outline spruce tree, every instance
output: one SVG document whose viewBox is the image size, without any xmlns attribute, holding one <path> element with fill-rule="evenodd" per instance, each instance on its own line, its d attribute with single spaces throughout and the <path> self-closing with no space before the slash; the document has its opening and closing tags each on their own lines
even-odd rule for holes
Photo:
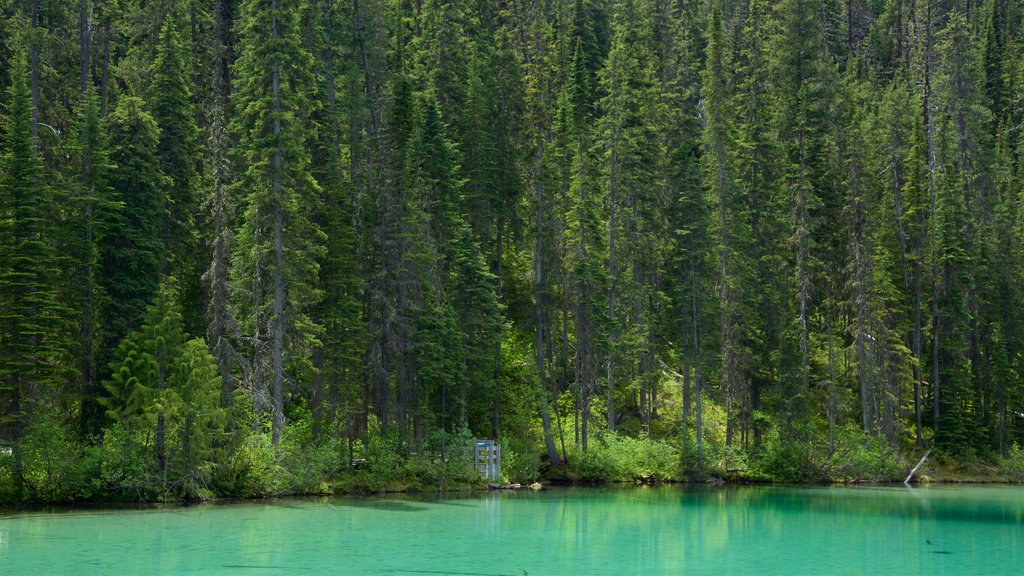
<svg viewBox="0 0 1024 576">
<path fill-rule="evenodd" d="M 755 313 L 748 319 L 753 366 L 750 375 L 749 409 L 752 413 L 762 409 L 762 396 L 775 392 L 776 386 L 772 386 L 779 378 L 780 343 L 783 319 L 787 317 L 782 311 L 782 264 L 785 253 L 784 214 L 787 208 L 779 193 L 779 147 L 772 131 L 769 55 L 771 27 L 771 7 L 763 0 L 752 0 L 743 24 L 736 31 L 736 55 L 733 102 L 736 110 L 734 163 L 739 194 L 748 213 L 752 240 L 749 250 L 754 279 L 754 289 L 749 301 Z M 750 423 L 754 449 L 759 448 L 762 430 L 757 419 Z"/>
<path fill-rule="evenodd" d="M 140 98 L 122 97 L 107 120 L 111 139 L 110 160 L 115 165 L 109 176 L 109 182 L 121 209 L 108 219 L 106 234 L 100 245 L 103 274 L 101 283 L 108 300 L 103 316 L 104 346 L 111 350 L 129 331 L 136 328 L 159 283 L 161 265 L 166 251 L 161 236 L 165 196 L 164 179 L 159 170 L 157 155 L 159 129 Z"/>
<path fill-rule="evenodd" d="M 745 333 L 749 328 L 747 303 L 749 299 L 751 266 L 748 259 L 751 233 L 747 210 L 739 193 L 734 165 L 734 131 L 729 112 L 731 102 L 727 74 L 728 65 L 720 5 L 715 4 L 708 20 L 706 58 L 702 89 L 704 126 L 702 164 L 705 186 L 709 194 L 715 223 L 717 268 L 717 293 L 719 301 L 721 384 L 726 403 L 727 416 L 726 443 L 732 444 L 736 415 L 745 423 L 749 416 L 746 367 L 748 338 Z"/>
<path fill-rule="evenodd" d="M 151 113 L 160 131 L 157 153 L 161 172 L 166 178 L 160 228 L 164 251 L 161 267 L 162 274 L 174 274 L 182 280 L 182 295 L 186 304 L 186 322 L 191 326 L 198 327 L 201 319 L 197 246 L 195 224 L 198 207 L 199 174 L 197 168 L 199 159 L 198 132 L 190 84 L 189 56 L 186 44 L 182 42 L 179 27 L 181 15 L 169 13 L 164 16 L 155 62 L 149 100 Z"/>
<path fill-rule="evenodd" d="M 75 151 L 80 164 L 78 174 L 73 183 L 74 193 L 71 201 L 74 213 L 72 220 L 73 238 L 70 247 L 75 263 L 72 300 L 78 316 L 78 341 L 74 347 L 81 395 L 80 422 L 83 433 L 98 433 L 103 416 L 98 400 L 102 395 L 101 374 L 106 368 L 102 364 L 104 349 L 104 315 L 108 308 L 108 298 L 103 287 L 104 271 L 100 248 L 106 241 L 123 206 L 116 198 L 110 184 L 114 167 L 110 161 L 108 139 L 99 116 L 99 99 L 89 84 L 79 106 L 76 133 Z"/>
<path fill-rule="evenodd" d="M 172 408 L 169 395 L 173 387 L 175 364 L 181 347 L 185 342 L 180 309 L 175 302 L 176 292 L 165 282 L 147 307 L 140 325 L 118 343 L 110 365 L 111 378 L 103 384 L 110 395 L 104 400 L 108 416 L 130 428 L 140 426 L 153 432 L 153 451 L 156 469 L 166 484 L 168 470 L 167 433 L 169 412 Z"/>
<path fill-rule="evenodd" d="M 245 213 L 235 247 L 234 288 L 235 300 L 251 362 L 247 379 L 259 396 L 269 395 L 273 443 L 279 442 L 285 422 L 284 406 L 286 378 L 296 377 L 308 360 L 319 329 L 310 320 L 309 309 L 319 298 L 317 260 L 323 242 L 322 233 L 310 217 L 319 188 L 310 171 L 310 155 L 306 144 L 315 129 L 308 115 L 314 107 L 310 55 L 302 43 L 298 5 L 288 0 L 246 0 L 242 5 L 238 22 L 239 56 L 234 68 L 237 78 L 232 127 L 239 137 L 238 160 L 243 169 L 235 186 L 244 197 Z"/>
<path fill-rule="evenodd" d="M 775 6 L 775 28 L 771 48 L 775 107 L 774 127 L 782 152 L 781 188 L 783 196 L 791 209 L 788 219 L 791 259 L 789 285 L 795 325 L 784 331 L 793 335 L 800 354 L 795 385 L 786 391 L 790 425 L 802 426 L 807 422 L 811 372 L 811 344 L 812 322 L 823 287 L 820 273 L 824 256 L 830 247 L 823 241 L 823 219 L 834 206 L 834 196 L 826 162 L 830 153 L 828 138 L 829 128 L 828 73 L 826 42 L 821 25 L 822 15 L 818 4 L 804 0 L 784 0 Z"/>
<path fill-rule="evenodd" d="M 58 299 L 58 288 L 64 281 L 62 271 L 64 263 L 55 251 L 55 239 L 53 194 L 32 133 L 32 103 L 28 83 L 29 74 L 26 51 L 19 46 L 14 52 L 9 69 L 9 81 L 1 115 L 3 130 L 0 141 L 0 399 L 0 427 L 14 439 L 18 439 L 36 403 L 59 398 L 58 388 L 69 346 L 68 329 L 69 308 Z"/>
<path fill-rule="evenodd" d="M 147 307 L 142 323 L 117 345 L 110 368 L 112 377 L 103 383 L 109 395 L 103 400 L 109 417 L 137 437 L 153 439 L 152 450 L 155 469 L 165 490 L 169 488 L 169 480 L 180 483 L 182 492 L 188 497 L 197 497 L 206 485 L 201 466 L 210 460 L 214 444 L 222 440 L 225 422 L 224 413 L 219 404 L 219 376 L 216 364 L 202 339 L 189 339 L 184 331 L 181 311 L 173 279 L 166 279 Z"/>
</svg>

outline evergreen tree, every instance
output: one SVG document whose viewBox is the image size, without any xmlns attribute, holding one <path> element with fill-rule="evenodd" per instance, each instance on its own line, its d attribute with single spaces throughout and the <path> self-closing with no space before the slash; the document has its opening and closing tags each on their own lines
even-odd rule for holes
<svg viewBox="0 0 1024 576">
<path fill-rule="evenodd" d="M 940 376 L 946 391 L 939 399 L 940 412 L 935 441 L 959 450 L 975 443 L 970 427 L 980 421 L 984 414 L 971 413 L 980 405 L 981 338 L 979 320 L 981 300 L 977 287 L 979 247 L 975 238 L 984 238 L 983 221 L 979 216 L 983 207 L 992 201 L 989 161 L 978 151 L 991 148 L 990 114 L 983 102 L 983 80 L 982 60 L 973 42 L 970 28 L 961 14 L 953 11 L 946 26 L 938 36 L 936 49 L 943 59 L 936 75 L 935 100 L 941 114 L 937 129 L 939 140 L 938 158 L 945 166 L 938 183 L 938 226 L 940 233 L 939 268 L 942 274 L 939 302 L 940 321 L 935 328 L 945 336 L 938 352 Z"/>
<path fill-rule="evenodd" d="M 200 309 L 199 278 L 195 224 L 198 207 L 199 176 L 197 169 L 199 161 L 198 132 L 190 84 L 189 56 L 186 45 L 181 41 L 179 27 L 180 15 L 168 13 L 164 17 L 159 46 L 153 68 L 153 78 L 149 100 L 152 115 L 160 131 L 157 153 L 160 169 L 166 179 L 161 222 L 161 238 L 164 245 L 164 260 L 161 264 L 162 274 L 176 274 L 183 282 L 183 296 L 188 311 L 186 322 L 191 326 L 199 327 L 201 318 L 197 313 Z"/>
<path fill-rule="evenodd" d="M 771 25 L 771 6 L 760 0 L 750 2 L 747 17 L 737 31 L 737 46 L 734 105 L 736 109 L 734 158 L 739 194 L 748 213 L 752 240 L 749 252 L 754 270 L 754 289 L 749 301 L 755 313 L 749 318 L 753 363 L 750 378 L 749 409 L 751 414 L 762 409 L 762 394 L 772 392 L 773 384 L 782 378 L 780 349 L 783 323 L 787 316 L 783 311 L 782 266 L 785 256 L 784 216 L 786 205 L 778 189 L 779 148 L 772 132 L 770 109 L 773 105 L 770 84 L 769 56 Z M 755 419 L 750 423 L 755 449 L 759 447 L 762 430 Z"/>
<path fill-rule="evenodd" d="M 111 232 L 112 224 L 122 208 L 110 186 L 111 174 L 114 168 L 109 157 L 108 140 L 99 117 L 99 100 L 90 84 L 79 105 L 75 150 L 80 163 L 72 203 L 74 209 L 72 241 L 69 246 L 76 263 L 72 298 L 78 317 L 79 340 L 74 347 L 82 402 L 80 412 L 81 428 L 84 433 L 98 432 L 103 415 L 98 400 L 102 395 L 100 371 L 104 368 L 100 363 L 104 355 L 103 322 L 108 299 L 103 287 L 103 264 L 100 247 Z"/>
<path fill-rule="evenodd" d="M 828 140 L 829 124 L 827 45 L 820 23 L 823 19 L 818 6 L 805 0 L 785 0 L 776 5 L 771 68 L 774 75 L 775 129 L 782 152 L 781 193 L 792 210 L 788 218 L 790 250 L 793 256 L 788 265 L 791 274 L 789 284 L 792 296 L 792 316 L 797 323 L 782 332 L 792 334 L 799 350 L 799 362 L 796 381 L 786 392 L 790 424 L 800 425 L 807 422 L 811 372 L 811 348 L 812 318 L 815 314 L 816 295 L 823 290 L 819 283 L 823 257 L 829 250 L 823 237 L 822 218 L 834 217 L 835 200 L 827 168 L 830 145 Z"/>
<path fill-rule="evenodd" d="M 165 197 L 164 178 L 160 172 L 157 152 L 159 129 L 140 98 L 123 96 L 107 120 L 111 143 L 109 157 L 114 166 L 109 175 L 109 182 L 121 210 L 111 215 L 106 223 L 107 229 L 100 247 L 103 274 L 100 283 L 108 300 L 103 316 L 104 348 L 110 351 L 130 331 L 136 328 L 159 283 L 161 265 L 166 251 L 161 236 Z"/>
<path fill-rule="evenodd" d="M 235 246 L 234 291 L 251 363 L 246 379 L 259 398 L 268 392 L 274 444 L 279 441 L 284 424 L 286 361 L 289 375 L 295 378 L 305 366 L 319 329 L 309 320 L 309 308 L 321 297 L 317 287 L 317 257 L 322 248 L 322 233 L 310 217 L 319 188 L 310 171 L 310 156 L 306 144 L 314 126 L 308 121 L 312 105 L 311 57 L 302 44 L 299 15 L 295 5 L 284 0 L 248 0 L 242 4 L 238 23 L 239 57 L 235 64 L 237 87 L 233 103 L 237 114 L 231 126 L 239 136 L 239 163 L 245 167 L 235 186 L 244 195 L 245 213 Z"/>
<path fill-rule="evenodd" d="M 63 260 L 55 253 L 54 203 L 46 172 L 32 133 L 32 112 L 26 51 L 19 46 L 14 53 L 9 70 L 9 82 L 2 115 L 3 130 L 0 142 L 0 399 L 0 428 L 11 438 L 17 440 L 37 403 L 57 400 L 69 346 L 68 331 L 69 308 L 58 299 L 58 287 L 63 283 Z"/>
<path fill-rule="evenodd" d="M 717 247 L 717 293 L 720 305 L 720 336 L 721 386 L 726 401 L 727 417 L 726 443 L 732 444 L 736 409 L 745 425 L 749 416 L 746 367 L 749 355 L 746 331 L 749 325 L 747 304 L 749 297 L 751 268 L 748 259 L 751 231 L 746 207 L 739 196 L 733 160 L 734 148 L 734 130 L 727 111 L 731 104 L 726 73 L 727 66 L 721 8 L 715 4 L 708 21 L 706 56 L 707 62 L 703 77 L 703 108 L 704 130 L 702 163 L 706 188 L 710 195 L 709 204 L 713 206 Z"/>
<path fill-rule="evenodd" d="M 213 447 L 223 433 L 224 414 L 219 405 L 219 374 L 214 360 L 202 339 L 188 340 L 183 328 L 182 316 L 172 280 L 165 280 L 147 308 L 142 324 L 119 343 L 111 365 L 111 379 L 103 383 L 109 394 L 103 401 L 110 419 L 119 423 L 136 436 L 153 439 L 152 451 L 154 466 L 164 490 L 169 489 L 169 477 L 187 496 L 196 497 L 206 485 L 201 468 L 211 457 Z"/>
</svg>

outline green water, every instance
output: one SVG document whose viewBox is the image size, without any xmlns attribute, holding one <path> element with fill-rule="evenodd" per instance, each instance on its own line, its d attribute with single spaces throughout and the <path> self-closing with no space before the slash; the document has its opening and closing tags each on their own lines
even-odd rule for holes
<svg viewBox="0 0 1024 576">
<path fill-rule="evenodd" d="M 0 512 L 0 576 L 70 574 L 76 575 L 224 574 L 483 575 L 488 576 L 700 574 L 888 574 L 903 575 L 984 574 L 988 576 L 1024 574 L 1024 487 L 857 488 L 736 488 L 709 489 L 659 488 L 545 490 L 539 493 L 484 494 L 451 498 L 360 498 L 302 499 L 143 510 L 75 510 L 56 512 Z"/>
</svg>

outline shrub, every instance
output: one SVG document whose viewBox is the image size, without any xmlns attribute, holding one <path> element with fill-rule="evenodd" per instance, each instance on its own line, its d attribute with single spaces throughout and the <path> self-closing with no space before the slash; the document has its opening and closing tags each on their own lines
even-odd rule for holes
<svg viewBox="0 0 1024 576">
<path fill-rule="evenodd" d="M 1006 457 L 1001 460 L 1000 465 L 1000 472 L 1009 477 L 1011 481 L 1020 482 L 1024 482 L 1024 450 L 1018 444 L 1014 443 L 1008 452 Z"/>
<path fill-rule="evenodd" d="M 88 462 L 83 459 L 83 448 L 57 416 L 42 408 L 14 448 L 12 462 L 15 466 L 21 460 L 20 481 L 28 499 L 51 503 L 71 501 L 91 496 Z"/>
<path fill-rule="evenodd" d="M 94 488 L 99 492 L 111 495 L 130 495 L 139 500 L 148 500 L 157 481 L 153 474 L 151 454 L 144 445 L 118 422 L 104 431 L 102 442 L 90 447 L 87 451 L 87 458 L 97 472 L 92 481 Z"/>
<path fill-rule="evenodd" d="M 823 469 L 822 464 L 815 456 L 815 450 L 810 443 L 790 438 L 782 438 L 778 429 L 774 427 L 767 436 L 764 447 L 756 464 L 756 472 L 772 481 L 783 482 L 815 482 L 827 479 L 827 475 Z"/>
<path fill-rule="evenodd" d="M 501 455 L 501 471 L 503 480 L 510 482 L 523 483 L 531 483 L 535 481 L 539 478 L 539 469 L 541 461 L 541 454 L 537 451 L 529 452 L 521 454 L 509 447 L 507 449 L 503 444 Z"/>
<path fill-rule="evenodd" d="M 828 479 L 835 481 L 845 481 L 861 479 L 884 481 L 901 479 L 901 473 L 905 471 L 906 467 L 897 454 L 884 440 L 865 432 L 852 423 L 836 430 L 833 453 L 828 459 L 826 470 Z"/>
<path fill-rule="evenodd" d="M 605 433 L 589 443 L 588 452 L 575 454 L 570 460 L 570 471 L 582 479 L 595 480 L 654 482 L 678 479 L 680 456 L 678 450 L 661 440 L 653 440 L 645 437 L 635 438 L 614 433 Z"/>
</svg>

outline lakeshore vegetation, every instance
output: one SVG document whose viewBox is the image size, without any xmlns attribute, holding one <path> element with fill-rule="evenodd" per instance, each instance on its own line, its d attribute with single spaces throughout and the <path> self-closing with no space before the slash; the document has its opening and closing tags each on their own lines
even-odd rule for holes
<svg viewBox="0 0 1024 576">
<path fill-rule="evenodd" d="M 950 476 L 988 470 L 1002 479 L 1024 479 L 1024 14 L 1024 3 L 1011 0 L 0 0 L 0 501 L 170 499 L 479 485 L 462 452 L 472 437 L 501 441 L 507 480 L 678 480 L 720 477 L 785 481 L 899 480 L 926 449 Z"/>
</svg>

